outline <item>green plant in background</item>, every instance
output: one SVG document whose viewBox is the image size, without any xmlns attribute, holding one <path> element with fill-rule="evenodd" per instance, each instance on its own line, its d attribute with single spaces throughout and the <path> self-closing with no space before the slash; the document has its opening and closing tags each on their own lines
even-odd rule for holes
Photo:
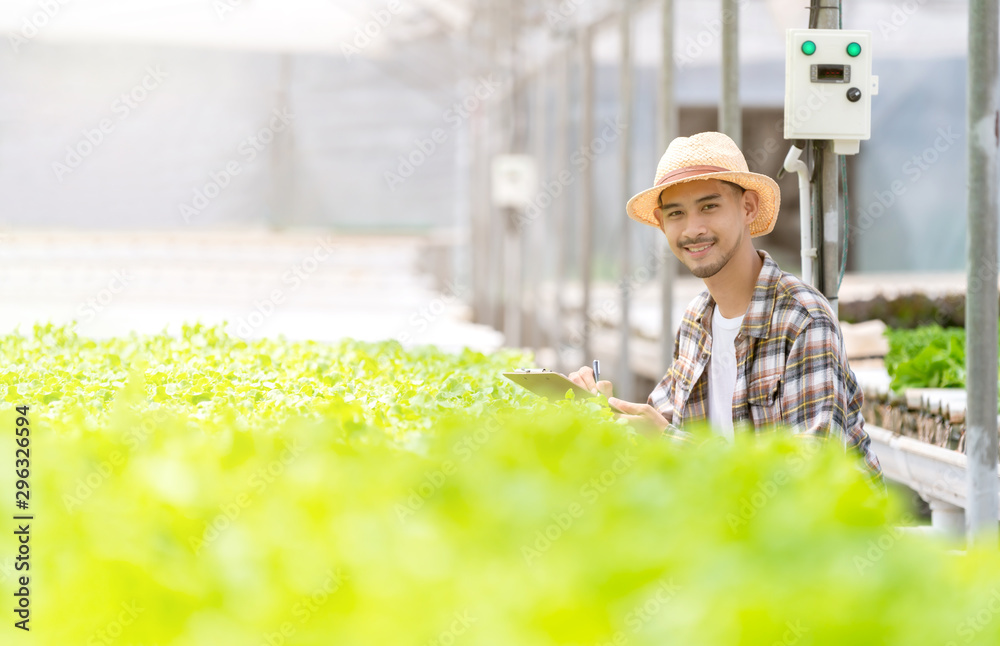
<svg viewBox="0 0 1000 646">
<path fill-rule="evenodd" d="M 965 388 L 966 382 L 965 349 L 966 337 L 964 328 L 944 328 L 934 325 L 908 330 L 885 330 L 890 345 L 884 361 L 887 371 L 892 379 L 891 388 L 899 393 L 907 388 Z"/>
<path fill-rule="evenodd" d="M 0 337 L 6 363 L 0 378 L 0 421 L 13 429 L 17 406 L 30 406 L 33 449 L 32 642 L 39 644 L 168 644 L 172 645 L 383 644 L 579 645 L 608 644 L 996 644 L 1000 622 L 981 617 L 996 591 L 997 554 L 949 555 L 944 546 L 900 531 L 901 513 L 870 488 L 855 463 L 835 447 L 777 435 L 681 446 L 636 435 L 596 402 L 541 400 L 499 378 L 499 371 L 531 362 L 519 353 L 446 355 L 432 348 L 405 350 L 394 342 L 321 344 L 269 340 L 246 343 L 197 325 L 180 335 L 86 341 L 60 328 L 37 327 L 31 335 Z M 0 589 L 11 600 L 16 580 L 5 570 Z M 23 636 L 8 622 L 0 631 L 4 644 Z M 12 469 L 1 469 L 0 491 L 12 492 Z M 0 557 L 15 553 L 11 535 L 5 531 Z"/>
<path fill-rule="evenodd" d="M 890 348 L 885 358 L 885 366 L 892 379 L 891 387 L 898 392 L 909 387 L 965 387 L 965 330 L 961 328 L 943 328 L 935 325 L 908 330 L 886 330 Z"/>
</svg>

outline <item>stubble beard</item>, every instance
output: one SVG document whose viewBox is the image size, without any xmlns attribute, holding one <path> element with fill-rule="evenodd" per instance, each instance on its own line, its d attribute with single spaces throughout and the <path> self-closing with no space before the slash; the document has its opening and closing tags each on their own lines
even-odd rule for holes
<svg viewBox="0 0 1000 646">
<path fill-rule="evenodd" d="M 734 243 L 732 247 L 716 262 L 706 266 L 687 266 L 693 275 L 701 279 L 710 278 L 722 270 L 735 255 L 742 242 L 744 233 L 742 230 L 739 237 Z"/>
</svg>

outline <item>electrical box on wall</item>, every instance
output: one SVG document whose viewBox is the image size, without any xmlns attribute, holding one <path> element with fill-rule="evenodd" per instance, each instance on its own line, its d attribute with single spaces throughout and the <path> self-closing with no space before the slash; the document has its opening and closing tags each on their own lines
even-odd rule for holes
<svg viewBox="0 0 1000 646">
<path fill-rule="evenodd" d="M 538 192 L 538 177 L 537 164 L 535 158 L 529 155 L 519 154 L 502 154 L 493 156 L 492 165 L 492 200 L 495 205 L 502 208 L 522 209 L 530 205 L 531 201 Z"/>
<path fill-rule="evenodd" d="M 872 75 L 871 32 L 856 30 L 789 29 L 786 33 L 786 63 L 784 125 L 784 138 L 792 139 L 833 140 L 835 154 L 854 154 L 858 152 L 860 140 L 869 140 L 871 127 L 871 99 L 878 91 L 878 77 Z"/>
</svg>

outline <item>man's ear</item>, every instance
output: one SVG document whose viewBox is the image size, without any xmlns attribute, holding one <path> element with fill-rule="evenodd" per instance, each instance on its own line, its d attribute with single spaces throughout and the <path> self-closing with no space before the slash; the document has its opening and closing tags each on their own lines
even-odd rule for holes
<svg viewBox="0 0 1000 646">
<path fill-rule="evenodd" d="M 745 224 L 749 225 L 756 217 L 759 207 L 759 195 L 756 191 L 746 190 L 743 194 L 742 199 L 742 207 L 744 211 L 745 219 Z"/>
</svg>

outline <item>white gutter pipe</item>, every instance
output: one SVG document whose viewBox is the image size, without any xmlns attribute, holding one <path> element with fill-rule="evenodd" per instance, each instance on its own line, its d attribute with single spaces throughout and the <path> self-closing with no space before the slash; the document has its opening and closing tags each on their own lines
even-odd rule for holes
<svg viewBox="0 0 1000 646">
<path fill-rule="evenodd" d="M 801 264 L 802 279 L 805 283 L 815 286 L 813 271 L 814 260 L 817 256 L 817 249 L 812 245 L 811 206 L 811 196 L 808 167 L 800 158 L 803 149 L 792 146 L 784 160 L 783 167 L 785 171 L 797 173 L 799 181 L 800 232 Z"/>
</svg>

